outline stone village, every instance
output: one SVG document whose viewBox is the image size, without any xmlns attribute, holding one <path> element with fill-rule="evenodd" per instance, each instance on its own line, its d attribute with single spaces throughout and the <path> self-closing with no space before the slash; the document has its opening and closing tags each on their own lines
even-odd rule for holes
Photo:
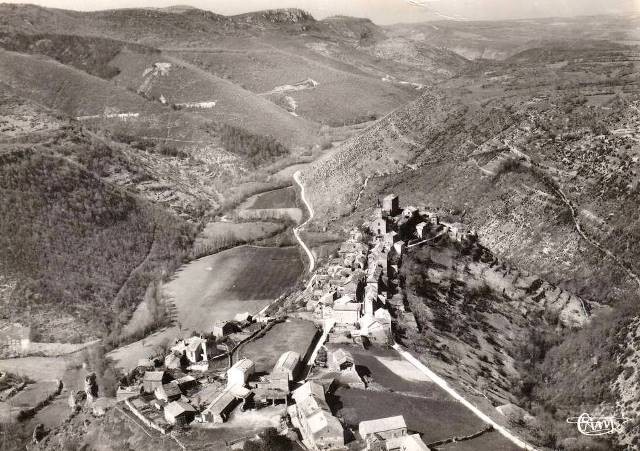
<svg viewBox="0 0 640 451">
<path fill-rule="evenodd" d="M 476 234 L 460 224 L 441 223 L 437 215 L 411 206 L 401 209 L 397 195 L 386 195 L 362 231 L 353 229 L 333 259 L 315 272 L 297 302 L 302 308 L 288 314 L 313 320 L 319 330 L 303 356 L 293 351 L 285 351 L 268 374 L 257 373 L 253 360 L 241 357 L 233 361 L 235 349 L 259 336 L 275 324 L 286 321 L 286 312 L 270 316 L 262 313 L 252 316 L 247 313 L 237 315 L 234 320 L 213 324 L 210 333 L 178 340 L 167 349 L 163 358 L 142 359 L 117 391 L 117 401 L 147 427 L 165 435 L 187 428 L 216 428 L 228 421 L 233 412 L 262 409 L 275 406 L 282 406 L 281 432 L 310 450 L 360 449 L 416 451 L 429 449 L 420 436 L 408 430 L 403 416 L 384 417 L 361 422 L 356 431 L 346 431 L 339 419 L 333 415 L 327 399 L 338 386 L 368 389 L 368 381 L 357 372 L 353 356 L 341 347 L 328 352 L 327 344 L 358 344 L 365 347 L 373 343 L 383 345 L 392 343 L 392 318 L 402 317 L 404 323 L 415 324 L 415 318 L 406 308 L 398 288 L 398 269 L 406 249 L 446 235 L 454 241 L 476 240 Z M 75 407 L 81 399 L 99 415 L 104 413 L 102 398 L 96 398 L 95 378 L 88 375 L 84 392 L 71 393 L 70 404 Z"/>
</svg>

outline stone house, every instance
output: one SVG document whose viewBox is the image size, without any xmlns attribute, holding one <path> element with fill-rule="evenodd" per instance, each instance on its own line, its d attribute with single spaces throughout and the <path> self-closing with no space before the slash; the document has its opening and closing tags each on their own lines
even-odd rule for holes
<svg viewBox="0 0 640 451">
<path fill-rule="evenodd" d="M 339 448 L 344 446 L 344 431 L 341 424 L 338 419 L 331 414 L 331 410 L 326 402 L 324 389 L 322 385 L 313 381 L 308 381 L 293 392 L 293 397 L 296 403 L 295 408 L 296 418 L 303 436 L 308 443 L 312 445 L 314 449 L 321 450 L 329 450 Z"/>
<path fill-rule="evenodd" d="M 367 445 L 367 449 L 371 449 L 375 447 L 377 443 L 383 443 L 387 440 L 405 436 L 407 435 L 407 427 L 403 415 L 396 416 L 365 421 L 360 422 L 358 430 L 360 435 Z"/>
<path fill-rule="evenodd" d="M 343 371 L 354 366 L 354 360 L 351 354 L 343 349 L 340 348 L 330 354 L 328 363 L 330 368 L 339 371 Z"/>
<path fill-rule="evenodd" d="M 419 434 L 413 434 L 411 435 L 406 435 L 389 439 L 385 441 L 386 451 L 430 451 L 430 449 L 421 439 Z"/>
<path fill-rule="evenodd" d="M 369 229 L 372 234 L 376 236 L 381 236 L 387 233 L 387 223 L 385 219 L 381 217 L 377 217 L 369 224 Z"/>
<path fill-rule="evenodd" d="M 342 324 L 353 325 L 357 324 L 361 316 L 362 308 L 362 304 L 360 303 L 351 302 L 344 304 L 336 304 L 332 307 L 323 307 L 323 319 L 333 321 L 337 324 Z"/>
</svg>

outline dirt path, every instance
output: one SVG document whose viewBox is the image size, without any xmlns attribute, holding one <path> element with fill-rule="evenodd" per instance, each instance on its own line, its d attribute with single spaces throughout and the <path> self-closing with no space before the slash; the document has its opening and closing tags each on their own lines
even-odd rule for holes
<svg viewBox="0 0 640 451">
<path fill-rule="evenodd" d="M 594 247 L 611 258 L 618 266 L 625 270 L 630 277 L 633 278 L 640 288 L 640 277 L 633 271 L 629 267 L 624 261 L 607 248 L 587 235 L 583 230 L 579 222 L 577 211 L 573 204 L 566 195 L 560 188 L 555 189 L 561 200 L 567 205 L 570 210 L 575 229 L 582 238 Z"/>
<path fill-rule="evenodd" d="M 361 200 L 362 195 L 363 195 L 367 185 L 370 178 L 368 175 L 365 179 L 363 184 L 357 196 L 356 200 L 354 204 L 354 211 L 357 209 Z"/>
<path fill-rule="evenodd" d="M 578 218 L 578 211 L 571 201 L 559 186 L 552 186 L 552 190 L 561 201 L 569 208 L 574 226 L 575 229 L 580 236 L 588 243 L 609 257 L 633 279 L 640 288 L 640 276 L 633 271 L 626 262 L 600 243 L 587 235 L 582 228 Z M 526 162 L 522 164 L 532 169 L 533 165 L 530 158 L 527 154 L 511 145 L 509 145 L 510 150 L 518 156 L 525 158 Z M 545 176 L 550 177 L 545 174 Z"/>
</svg>

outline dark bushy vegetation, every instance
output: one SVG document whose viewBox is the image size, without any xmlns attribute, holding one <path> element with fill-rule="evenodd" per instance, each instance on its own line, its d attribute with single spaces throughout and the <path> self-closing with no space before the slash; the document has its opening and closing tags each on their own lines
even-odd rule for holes
<svg viewBox="0 0 640 451">
<path fill-rule="evenodd" d="M 106 79 L 110 79 L 119 74 L 118 68 L 109 65 L 110 61 L 125 47 L 140 53 L 160 53 L 155 49 L 140 45 L 102 38 L 81 36 L 50 34 L 18 34 L 0 33 L 0 47 L 12 51 L 35 54 L 43 54 L 64 64 L 69 65 L 93 75 Z"/>
<path fill-rule="evenodd" d="M 278 158 L 290 154 L 287 148 L 272 137 L 253 134 L 241 128 L 224 124 L 217 127 L 222 143 L 226 150 L 246 158 L 254 167 L 258 167 L 264 164 L 272 162 Z"/>
<path fill-rule="evenodd" d="M 105 183 L 96 176 L 118 157 L 107 147 L 70 131 L 68 137 L 46 147 L 12 149 L 0 154 L 0 209 L 4 212 L 0 217 L 0 271 L 16 277 L 20 282 L 13 296 L 12 305 L 1 306 L 3 317 L 18 317 L 33 307 L 32 311 L 69 314 L 76 318 L 85 335 L 109 336 L 112 342 L 117 342 L 119 329 L 142 298 L 150 283 L 172 272 L 184 259 L 195 235 L 192 226 L 121 190 Z M 48 338 L 55 338 L 55 332 L 44 326 Z"/>
</svg>

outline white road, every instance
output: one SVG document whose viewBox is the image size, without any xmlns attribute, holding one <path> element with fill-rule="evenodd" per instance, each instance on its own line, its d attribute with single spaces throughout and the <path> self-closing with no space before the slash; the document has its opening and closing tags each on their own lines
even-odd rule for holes
<svg viewBox="0 0 640 451">
<path fill-rule="evenodd" d="M 293 229 L 294 234 L 297 240 L 305 251 L 309 259 L 309 266 L 308 270 L 310 274 L 315 266 L 315 258 L 312 252 L 300 237 L 300 231 L 314 218 L 314 213 L 312 208 L 305 195 L 305 189 L 300 179 L 300 171 L 296 171 L 293 176 L 294 180 L 299 186 L 301 190 L 301 198 L 305 205 L 309 213 L 309 216 L 306 221 Z"/>
<path fill-rule="evenodd" d="M 449 386 L 448 383 L 407 351 L 403 350 L 401 346 L 396 343 L 392 346 L 401 356 L 415 366 L 419 370 L 433 381 L 437 385 L 466 407 L 475 415 L 483 421 L 491 425 L 497 431 L 514 444 L 522 449 L 536 451 L 536 447 L 521 439 L 504 427 L 496 422 Z"/>
<path fill-rule="evenodd" d="M 538 451 L 534 446 L 523 440 L 495 421 L 475 406 L 456 391 L 443 379 L 412 355 L 395 342 L 393 347 L 400 355 L 433 381 L 437 385 L 466 407 L 475 415 L 483 421 L 491 425 L 497 431 L 519 448 L 530 451 Z M 294 235 L 309 257 L 309 272 L 313 271 L 315 264 L 315 260 L 313 255 L 310 250 L 300 237 L 299 232 L 314 216 L 313 210 L 305 195 L 304 187 L 300 180 L 300 171 L 297 171 L 293 177 L 296 183 L 300 186 L 302 199 L 309 212 L 309 218 L 302 224 L 294 229 Z M 326 340 L 328 333 L 331 328 L 325 326 L 323 336 L 318 342 L 309 362 L 312 365 L 316 355 L 320 348 Z"/>
</svg>

